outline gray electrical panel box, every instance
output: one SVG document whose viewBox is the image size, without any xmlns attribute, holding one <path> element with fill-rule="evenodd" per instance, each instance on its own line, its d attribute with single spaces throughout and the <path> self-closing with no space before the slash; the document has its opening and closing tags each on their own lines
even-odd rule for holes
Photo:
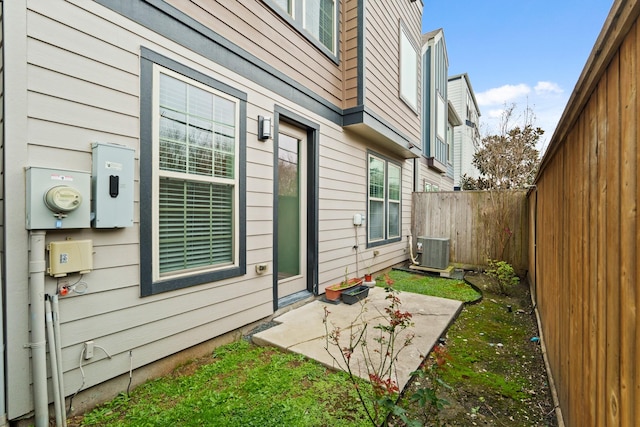
<svg viewBox="0 0 640 427">
<path fill-rule="evenodd" d="M 90 227 L 90 194 L 91 178 L 88 172 L 75 171 L 34 167 L 27 167 L 26 172 L 26 229 L 33 230 L 67 229 L 84 228 Z"/>
<path fill-rule="evenodd" d="M 92 185 L 93 195 L 93 220 L 92 225 L 97 228 L 114 228 L 129 227 L 133 225 L 134 207 L 134 156 L 135 150 L 124 146 L 106 143 L 93 143 L 92 147 L 93 167 Z"/>
</svg>

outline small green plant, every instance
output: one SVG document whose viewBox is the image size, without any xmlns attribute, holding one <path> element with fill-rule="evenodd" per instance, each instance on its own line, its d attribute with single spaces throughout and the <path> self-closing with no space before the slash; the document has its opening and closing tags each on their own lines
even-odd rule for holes
<svg viewBox="0 0 640 427">
<path fill-rule="evenodd" d="M 422 411 L 423 422 L 418 425 L 438 425 L 438 413 L 450 402 L 439 397 L 438 394 L 440 388 L 445 387 L 450 389 L 452 388 L 440 378 L 440 371 L 445 368 L 447 362 L 450 358 L 445 346 L 439 344 L 434 347 L 432 352 L 417 371 L 412 373 L 420 382 L 420 386 L 414 393 L 409 396 L 410 400 L 418 404 Z M 426 385 L 423 385 L 426 380 Z"/>
<path fill-rule="evenodd" d="M 500 293 L 506 295 L 510 287 L 518 285 L 519 280 L 512 266 L 508 262 L 490 259 L 488 261 L 489 267 L 486 271 L 486 273 L 494 282 L 497 286 Z"/>
</svg>

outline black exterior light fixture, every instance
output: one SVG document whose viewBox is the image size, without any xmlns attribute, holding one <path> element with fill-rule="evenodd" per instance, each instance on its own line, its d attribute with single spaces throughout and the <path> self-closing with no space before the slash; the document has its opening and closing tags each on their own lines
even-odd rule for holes
<svg viewBox="0 0 640 427">
<path fill-rule="evenodd" d="M 272 135 L 271 134 L 271 117 L 258 116 L 258 140 L 265 140 L 269 139 Z"/>
</svg>

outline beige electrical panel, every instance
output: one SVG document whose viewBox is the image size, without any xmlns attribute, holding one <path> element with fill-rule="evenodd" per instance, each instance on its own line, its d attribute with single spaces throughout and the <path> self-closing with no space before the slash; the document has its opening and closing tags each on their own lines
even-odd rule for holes
<svg viewBox="0 0 640 427">
<path fill-rule="evenodd" d="M 77 273 L 84 274 L 90 272 L 93 267 L 92 261 L 93 255 L 92 240 L 71 240 L 67 241 L 52 242 L 48 245 L 49 253 L 49 266 L 47 272 L 52 276 L 57 277 L 61 277 L 65 276 L 69 273 Z"/>
</svg>

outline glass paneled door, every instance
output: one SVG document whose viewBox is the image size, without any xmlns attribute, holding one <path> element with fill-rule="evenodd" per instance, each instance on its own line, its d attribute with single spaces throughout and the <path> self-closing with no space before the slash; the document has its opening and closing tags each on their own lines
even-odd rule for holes
<svg viewBox="0 0 640 427">
<path fill-rule="evenodd" d="M 306 131 L 280 121 L 279 126 L 277 153 L 277 202 L 276 217 L 278 233 L 277 258 L 278 290 L 277 295 L 279 299 L 301 291 L 307 290 L 307 215 L 306 174 L 307 142 Z"/>
</svg>

